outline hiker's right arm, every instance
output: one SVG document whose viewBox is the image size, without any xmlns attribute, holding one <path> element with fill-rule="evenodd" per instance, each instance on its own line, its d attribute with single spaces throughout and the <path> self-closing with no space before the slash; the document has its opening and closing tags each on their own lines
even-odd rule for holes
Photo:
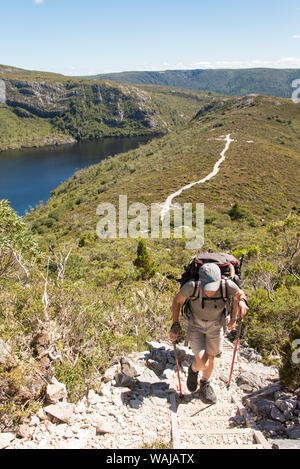
<svg viewBox="0 0 300 469">
<path fill-rule="evenodd" d="M 176 341 L 179 333 L 180 326 L 176 326 L 179 322 L 179 318 L 181 307 L 186 300 L 186 297 L 185 297 L 179 293 L 174 297 L 171 309 L 173 325 L 170 331 L 170 338 L 172 341 Z"/>
</svg>

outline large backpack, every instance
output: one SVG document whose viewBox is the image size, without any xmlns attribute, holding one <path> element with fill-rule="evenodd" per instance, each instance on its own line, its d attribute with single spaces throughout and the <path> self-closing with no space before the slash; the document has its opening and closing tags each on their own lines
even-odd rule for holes
<svg viewBox="0 0 300 469">
<path fill-rule="evenodd" d="M 225 253 L 216 253 L 210 252 L 203 254 L 198 254 L 185 269 L 180 280 L 178 280 L 181 286 L 191 280 L 195 280 L 195 288 L 192 296 L 186 300 L 181 311 L 185 317 L 189 317 L 190 311 L 189 305 L 191 300 L 199 298 L 202 303 L 203 309 L 205 301 L 214 301 L 215 299 L 204 297 L 201 292 L 199 277 L 199 271 L 200 267 L 207 263 L 214 263 L 220 267 L 222 279 L 221 284 L 221 297 L 224 302 L 224 315 L 228 314 L 232 307 L 232 303 L 227 296 L 227 280 L 231 280 L 236 283 L 240 289 L 242 284 L 241 279 L 241 269 L 242 259 L 240 261 L 233 256 Z"/>
</svg>

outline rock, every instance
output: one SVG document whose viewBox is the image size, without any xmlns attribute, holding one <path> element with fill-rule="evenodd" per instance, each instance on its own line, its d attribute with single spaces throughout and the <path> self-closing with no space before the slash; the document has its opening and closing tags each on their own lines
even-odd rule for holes
<svg viewBox="0 0 300 469">
<path fill-rule="evenodd" d="M 271 416 L 271 412 L 274 407 L 274 403 L 273 401 L 258 397 L 253 397 L 255 398 L 249 398 L 245 400 L 246 405 L 256 414 L 260 416 L 269 418 Z"/>
<path fill-rule="evenodd" d="M 101 389 L 101 393 L 104 398 L 109 398 L 111 395 L 112 390 L 111 392 L 112 387 L 111 386 L 111 382 L 107 382 L 109 383 L 102 384 Z"/>
<path fill-rule="evenodd" d="M 67 424 L 60 424 L 56 426 L 55 433 L 57 436 L 64 437 L 66 433 L 68 428 L 69 428 Z"/>
<path fill-rule="evenodd" d="M 274 399 L 275 401 L 279 400 L 283 400 L 290 399 L 293 397 L 291 393 L 287 393 L 282 391 L 283 390 L 280 390 L 274 393 Z"/>
<path fill-rule="evenodd" d="M 129 358 L 123 358 L 125 357 L 121 358 L 121 370 L 122 374 L 126 375 L 132 378 L 134 378 L 142 374 L 144 370 L 144 367 L 143 367 Z"/>
<path fill-rule="evenodd" d="M 161 382 L 159 378 L 154 371 L 150 370 L 151 369 L 146 368 L 142 375 L 141 374 L 138 378 L 138 380 L 141 384 L 143 382 L 152 384 Z"/>
<path fill-rule="evenodd" d="M 248 394 L 252 393 L 253 391 L 253 387 L 247 384 L 242 384 L 240 387 L 241 390 Z"/>
<path fill-rule="evenodd" d="M 10 347 L 1 339 L 0 340 L 0 365 L 4 365 L 7 366 L 12 365 L 14 361 L 12 356 Z"/>
<path fill-rule="evenodd" d="M 47 418 L 47 417 L 43 409 L 44 408 L 40 408 L 37 412 L 37 414 L 36 414 L 39 419 L 42 420 L 46 420 Z"/>
<path fill-rule="evenodd" d="M 8 447 L 15 437 L 15 434 L 10 432 L 8 433 L 0 433 L 0 449 L 4 449 Z"/>
<path fill-rule="evenodd" d="M 67 398 L 69 396 L 68 395 L 65 384 L 64 384 L 57 382 L 53 384 L 48 384 L 46 391 L 46 397 L 48 401 L 54 404 L 63 399 Z"/>
<path fill-rule="evenodd" d="M 271 434 L 286 434 L 286 430 L 284 426 L 279 422 L 273 421 L 275 420 L 266 419 L 259 422 L 259 426 L 262 430 L 267 432 Z"/>
<path fill-rule="evenodd" d="M 237 386 L 241 386 L 245 385 L 252 388 L 252 390 L 257 390 L 263 387 L 264 383 L 260 376 L 257 376 L 254 372 L 248 371 L 242 371 L 239 375 L 236 380 Z"/>
<path fill-rule="evenodd" d="M 285 422 L 287 419 L 283 413 L 276 407 L 274 406 L 272 410 L 271 411 L 271 415 L 272 419 L 277 420 L 275 421 Z"/>
<path fill-rule="evenodd" d="M 32 435 L 33 435 L 34 429 L 30 426 L 27 424 L 20 424 L 18 428 L 16 433 L 16 437 L 19 438 L 24 438 L 31 439 Z"/>
<path fill-rule="evenodd" d="M 153 396 L 160 398 L 164 398 L 168 397 L 169 393 L 169 386 L 167 383 L 163 382 L 159 383 L 155 383 L 151 384 L 151 389 Z"/>
<path fill-rule="evenodd" d="M 90 405 L 95 405 L 99 403 L 100 403 L 101 400 L 99 395 L 93 390 L 90 390 L 88 394 L 87 400 Z"/>
<path fill-rule="evenodd" d="M 129 389 L 134 389 L 136 385 L 136 381 L 131 377 L 125 374 L 119 373 L 116 376 L 116 382 L 117 386 L 126 387 L 131 388 Z"/>
<path fill-rule="evenodd" d="M 104 418 L 98 415 L 94 415 L 91 420 L 91 425 L 96 428 L 96 434 L 98 435 L 102 435 L 107 433 L 111 433 L 111 434 L 115 432 L 115 424 L 113 420 L 112 419 Z"/>
<path fill-rule="evenodd" d="M 115 365 L 111 367 L 104 373 L 103 380 L 105 382 L 113 381 L 114 380 L 116 375 L 118 371 L 119 366 L 117 365 Z"/>
<path fill-rule="evenodd" d="M 272 449 L 300 449 L 300 440 L 282 439 L 278 439 L 274 440 L 269 440 L 269 441 L 272 445 Z"/>
<path fill-rule="evenodd" d="M 299 439 L 300 441 L 300 425 L 295 425 L 287 430 L 288 435 L 290 439 Z"/>
<path fill-rule="evenodd" d="M 129 404 L 131 408 L 136 409 L 138 409 L 142 404 L 140 400 L 138 399 L 133 399 L 131 400 L 130 400 Z"/>
<path fill-rule="evenodd" d="M 278 399 L 275 401 L 275 405 L 283 412 L 293 412 L 297 407 L 297 401 L 293 399 Z"/>
<path fill-rule="evenodd" d="M 148 360 L 147 361 L 147 365 L 151 370 L 155 372 L 157 376 L 161 376 L 161 375 L 163 372 L 164 371 L 166 362 L 165 361 L 161 361 L 159 362 L 155 360 L 150 359 Z"/>
<path fill-rule="evenodd" d="M 44 408 L 45 412 L 53 417 L 57 418 L 59 420 L 65 422 L 69 423 L 68 422 L 72 416 L 74 411 L 74 407 L 73 404 L 63 402 L 52 405 L 50 405 Z"/>
<path fill-rule="evenodd" d="M 37 426 L 40 424 L 40 420 L 39 417 L 38 417 L 34 415 L 34 416 L 31 417 L 29 425 L 32 426 Z"/>
</svg>

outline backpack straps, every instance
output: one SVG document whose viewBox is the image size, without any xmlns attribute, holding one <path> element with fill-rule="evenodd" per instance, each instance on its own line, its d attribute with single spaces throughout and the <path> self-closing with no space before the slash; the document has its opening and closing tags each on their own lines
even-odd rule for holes
<svg viewBox="0 0 300 469">
<path fill-rule="evenodd" d="M 226 303 L 228 299 L 227 288 L 227 281 L 226 279 L 222 279 L 221 282 L 221 292 L 223 301 Z"/>
<path fill-rule="evenodd" d="M 199 300 L 202 305 L 202 309 L 204 309 L 204 305 L 205 301 L 214 301 L 217 299 L 222 299 L 225 304 L 228 300 L 227 284 L 227 280 L 222 278 L 220 288 L 221 294 L 221 298 L 206 298 L 203 296 L 203 292 L 201 286 L 201 281 L 196 281 L 193 293 L 193 295 L 188 298 L 188 303 L 190 300 L 194 300 L 199 299 Z"/>
</svg>

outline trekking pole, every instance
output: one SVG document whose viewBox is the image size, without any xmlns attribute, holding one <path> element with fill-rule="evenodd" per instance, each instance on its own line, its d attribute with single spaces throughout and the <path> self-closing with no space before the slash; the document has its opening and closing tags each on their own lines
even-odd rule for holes
<svg viewBox="0 0 300 469">
<path fill-rule="evenodd" d="M 180 399 L 182 399 L 184 397 L 182 393 L 181 382 L 180 378 L 180 374 L 178 358 L 176 344 L 176 342 L 173 342 L 174 352 L 174 354 L 176 362 L 178 377 L 180 392 Z"/>
<path fill-rule="evenodd" d="M 241 333 L 242 325 L 242 320 L 241 316 L 238 320 L 238 324 L 237 335 L 236 337 L 234 350 L 230 373 L 229 380 L 227 385 L 227 389 L 231 388 L 230 387 L 233 370 L 236 354 L 239 341 Z"/>
</svg>

